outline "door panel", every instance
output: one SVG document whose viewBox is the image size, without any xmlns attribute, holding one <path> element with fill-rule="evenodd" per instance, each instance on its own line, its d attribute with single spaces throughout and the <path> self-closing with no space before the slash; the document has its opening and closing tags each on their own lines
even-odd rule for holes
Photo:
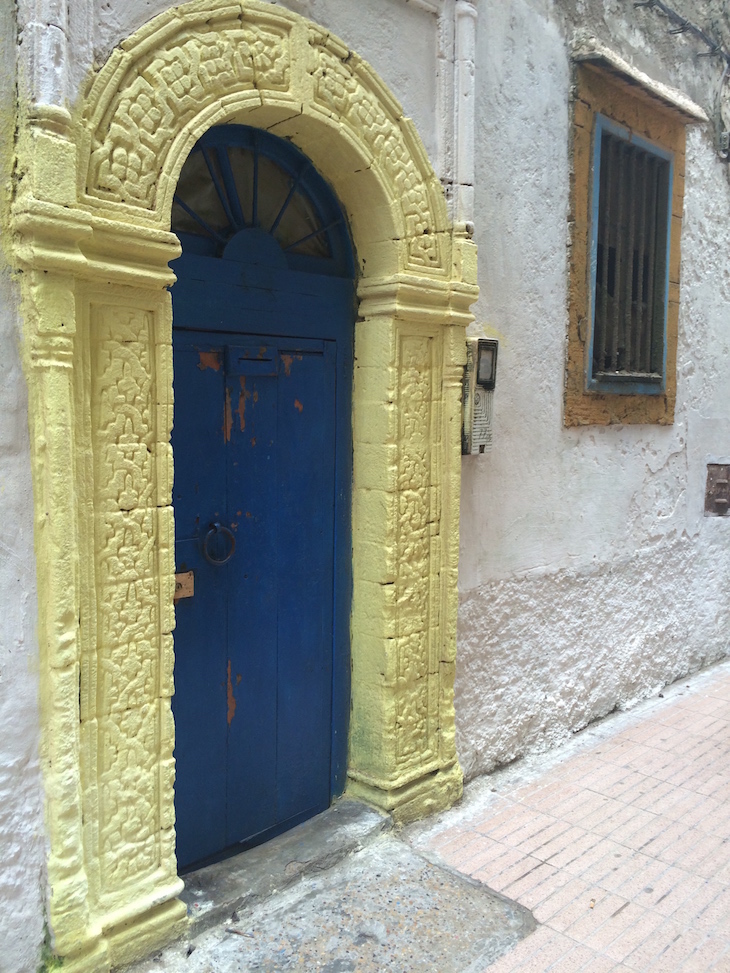
<svg viewBox="0 0 730 973">
<path fill-rule="evenodd" d="M 175 330 L 176 407 L 173 445 L 176 461 L 175 500 L 177 531 L 177 570 L 195 571 L 195 595 L 178 603 L 176 635 L 176 693 L 173 703 L 176 725 L 178 855 L 181 865 L 201 860 L 235 844 L 252 840 L 327 807 L 331 797 L 331 766 L 336 449 L 336 342 L 249 335 L 242 336 Z M 237 546 L 227 564 L 212 564 L 205 556 L 206 536 L 209 556 L 223 560 L 231 544 L 212 525 L 228 527 Z"/>
<path fill-rule="evenodd" d="M 325 446 L 334 439 L 334 343 L 325 341 L 323 353 L 305 352 L 292 347 L 282 352 L 283 369 L 279 382 L 279 415 L 290 415 L 293 421 L 280 423 L 279 455 L 288 459 L 281 465 L 278 494 L 283 557 L 279 563 L 280 603 L 278 617 L 278 639 L 280 648 L 278 763 L 290 770 L 280 778 L 279 801 L 281 816 L 292 818 L 302 800 L 311 807 L 328 805 L 329 771 L 329 748 L 324 749 L 320 741 L 329 739 L 331 723 L 331 696 L 326 699 L 321 687 L 332 680 L 332 655 L 316 648 L 330 640 L 333 627 L 332 576 L 330 553 L 334 543 L 334 491 L 334 451 Z M 322 504 L 322 495 L 332 496 L 331 504 Z M 302 522 L 308 525 L 307 532 L 300 529 Z"/>
<path fill-rule="evenodd" d="M 189 808 L 190 812 L 177 814 L 177 839 L 182 863 L 200 858 L 225 845 L 225 816 L 219 812 L 225 796 L 226 748 L 219 743 L 225 740 L 227 726 L 221 682 L 225 671 L 228 624 L 226 613 L 227 594 L 216 569 L 205 561 L 201 549 L 201 527 L 206 529 L 212 515 L 223 516 L 219 486 L 225 480 L 226 460 L 222 426 L 224 395 L 224 374 L 220 354 L 176 343 L 174 360 L 177 391 L 173 445 L 176 460 L 174 481 L 176 525 L 176 571 L 194 571 L 194 597 L 181 600 L 176 605 L 174 717 L 176 721 L 176 809 Z M 195 460 L 202 455 L 206 462 Z"/>
</svg>

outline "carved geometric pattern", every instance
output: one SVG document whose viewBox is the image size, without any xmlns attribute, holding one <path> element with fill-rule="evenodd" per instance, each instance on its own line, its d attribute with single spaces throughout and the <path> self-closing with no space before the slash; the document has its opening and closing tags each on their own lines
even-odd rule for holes
<svg viewBox="0 0 730 973">
<path fill-rule="evenodd" d="M 131 881 L 138 881 L 157 869 L 160 860 L 159 793 L 159 703 L 153 702 L 120 712 L 100 720 L 99 728 L 101 763 L 99 775 L 99 796 L 100 858 L 102 894 L 117 891 Z"/>
<path fill-rule="evenodd" d="M 433 381 L 432 337 L 407 336 L 400 341 L 399 421 L 398 522 L 399 535 L 396 592 L 397 629 L 396 634 L 397 658 L 396 735 L 399 761 L 418 763 L 432 756 L 430 726 L 431 626 L 438 620 L 431 618 L 432 525 L 438 530 L 439 512 L 433 509 L 432 485 L 434 445 L 432 438 Z"/>
<path fill-rule="evenodd" d="M 151 410 L 152 373 L 148 315 L 144 312 L 116 308 L 112 317 L 109 309 L 94 320 L 93 344 L 95 356 L 92 368 L 94 378 L 93 411 L 96 440 L 95 461 L 97 472 L 105 478 L 104 488 L 97 500 L 109 511 L 129 510 L 150 505 L 153 487 L 152 462 L 154 439 L 153 418 Z"/>
<path fill-rule="evenodd" d="M 288 93 L 293 107 L 313 98 L 308 86 L 292 89 L 292 33 L 303 23 L 287 12 L 251 2 L 236 5 L 214 0 L 201 15 L 199 4 L 178 8 L 176 29 L 160 33 L 160 44 L 151 51 L 147 39 L 114 56 L 99 74 L 90 93 L 92 131 L 86 175 L 86 200 L 128 206 L 161 218 L 159 191 L 169 149 L 177 135 L 197 116 L 224 97 L 243 92 Z M 392 99 L 387 106 L 364 61 L 351 64 L 332 48 L 339 43 L 313 26 L 308 31 L 310 62 L 306 67 L 314 82 L 314 104 L 329 111 L 374 158 L 374 164 L 389 187 L 389 197 L 401 206 L 408 251 L 407 265 L 416 269 L 440 270 L 442 258 L 434 210 L 429 188 L 406 134 L 406 124 Z"/>
<path fill-rule="evenodd" d="M 271 90 L 286 90 L 289 82 L 289 38 L 282 32 L 256 24 L 242 24 L 238 18 L 232 18 L 229 26 L 215 25 L 207 30 L 182 31 L 162 48 L 132 64 L 116 97 L 94 134 L 89 170 L 88 194 L 152 210 L 161 167 L 170 141 L 190 120 L 225 91 L 232 92 L 260 87 Z"/>
<path fill-rule="evenodd" d="M 315 84 L 315 101 L 335 114 L 342 125 L 348 128 L 358 141 L 366 145 L 395 190 L 395 198 L 399 200 L 403 211 L 409 247 L 410 264 L 414 266 L 439 267 L 439 251 L 433 225 L 427 189 L 406 143 L 402 130 L 386 113 L 380 100 L 362 84 L 361 80 L 342 60 L 325 47 L 327 35 L 320 31 L 310 29 L 310 44 L 316 52 L 314 74 Z"/>
<path fill-rule="evenodd" d="M 95 557 L 97 606 L 96 697 L 99 814 L 98 853 L 102 897 L 118 891 L 130 882 L 138 882 L 160 866 L 160 848 L 160 592 L 158 574 L 159 517 L 155 505 L 155 374 L 152 312 L 111 304 L 91 307 L 91 412 L 94 461 Z"/>
</svg>

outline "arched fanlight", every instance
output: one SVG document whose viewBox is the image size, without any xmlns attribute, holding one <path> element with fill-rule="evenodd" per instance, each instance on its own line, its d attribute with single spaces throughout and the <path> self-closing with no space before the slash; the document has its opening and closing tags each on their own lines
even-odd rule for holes
<svg viewBox="0 0 730 973">
<path fill-rule="evenodd" d="M 181 171 L 172 209 L 172 228 L 181 240 L 184 253 L 255 263 L 277 264 L 296 270 L 340 276 L 352 276 L 354 270 L 351 245 L 345 217 L 333 192 L 306 156 L 290 143 L 267 132 L 244 126 L 226 125 L 212 128 L 197 142 Z"/>
</svg>

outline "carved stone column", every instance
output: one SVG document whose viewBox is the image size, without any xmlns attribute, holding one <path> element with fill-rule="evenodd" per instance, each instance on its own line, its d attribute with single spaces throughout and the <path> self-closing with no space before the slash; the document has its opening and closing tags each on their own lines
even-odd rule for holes
<svg viewBox="0 0 730 973">
<path fill-rule="evenodd" d="M 454 742 L 453 686 L 456 637 L 460 439 L 459 404 L 464 352 L 463 334 L 475 288 L 403 276 L 398 280 L 370 281 L 361 285 L 360 321 L 356 332 L 354 408 L 353 556 L 354 588 L 352 632 L 353 694 L 348 791 L 393 812 L 397 820 L 408 821 L 451 805 L 461 794 L 462 779 Z"/>
</svg>

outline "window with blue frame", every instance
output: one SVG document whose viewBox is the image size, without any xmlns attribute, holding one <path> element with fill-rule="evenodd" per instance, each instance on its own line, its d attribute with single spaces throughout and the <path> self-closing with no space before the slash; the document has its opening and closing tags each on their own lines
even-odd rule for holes
<svg viewBox="0 0 730 973">
<path fill-rule="evenodd" d="M 661 394 L 667 386 L 667 321 L 669 274 L 669 253 L 673 168 L 672 153 L 643 139 L 599 113 L 595 117 L 593 160 L 593 181 L 590 248 L 591 301 L 591 329 L 587 360 L 587 390 L 624 394 Z"/>
</svg>

